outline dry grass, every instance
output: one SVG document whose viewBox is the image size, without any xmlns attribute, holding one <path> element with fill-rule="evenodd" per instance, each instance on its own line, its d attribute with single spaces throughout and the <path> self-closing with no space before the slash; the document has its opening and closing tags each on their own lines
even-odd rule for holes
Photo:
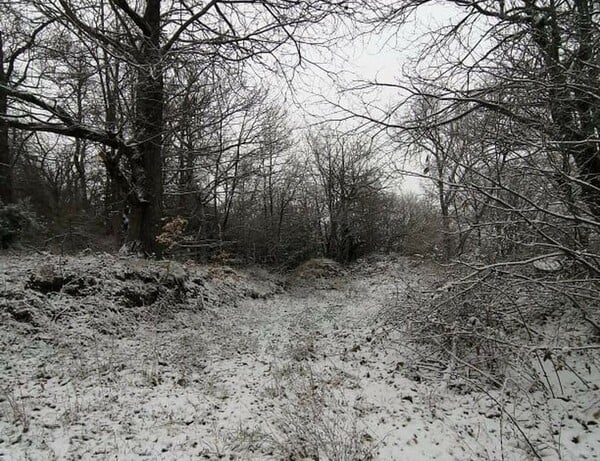
<svg viewBox="0 0 600 461">
<path fill-rule="evenodd" d="M 4 401 L 6 401 L 11 412 L 13 421 L 16 424 L 21 426 L 23 432 L 27 432 L 29 430 L 31 418 L 30 412 L 25 402 L 23 396 L 17 394 L 14 390 L 2 388 L 1 395 Z"/>
<path fill-rule="evenodd" d="M 372 460 L 377 447 L 367 429 L 360 423 L 358 415 L 341 392 L 334 390 L 339 387 L 331 385 L 332 380 L 325 371 L 317 371 L 309 364 L 292 361 L 278 367 L 273 367 L 271 373 L 273 380 L 268 392 L 277 402 L 277 413 L 271 436 L 275 445 L 276 459 L 299 460 L 363 461 Z"/>
</svg>

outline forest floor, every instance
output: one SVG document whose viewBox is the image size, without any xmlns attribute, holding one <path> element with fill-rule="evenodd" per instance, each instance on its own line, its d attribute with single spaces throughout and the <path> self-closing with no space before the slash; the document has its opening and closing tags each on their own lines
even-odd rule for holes
<svg viewBox="0 0 600 461">
<path fill-rule="evenodd" d="M 544 388 L 532 387 L 523 395 L 482 385 L 479 390 L 460 391 L 443 380 L 428 379 L 419 371 L 400 322 L 392 326 L 383 314 L 403 302 L 407 285 L 431 292 L 445 279 L 441 268 L 420 258 L 394 257 L 371 258 L 344 269 L 324 260 L 287 275 L 275 275 L 260 269 L 233 270 L 227 267 L 145 261 L 105 255 L 82 255 L 77 257 L 2 255 L 0 259 L 0 460 L 137 459 L 164 460 L 227 459 L 250 460 L 461 460 L 598 459 L 600 452 L 600 374 L 595 349 L 573 359 L 564 370 L 553 371 L 562 389 L 550 397 Z M 553 329 L 558 321 L 567 332 L 564 318 L 544 327 Z"/>
</svg>

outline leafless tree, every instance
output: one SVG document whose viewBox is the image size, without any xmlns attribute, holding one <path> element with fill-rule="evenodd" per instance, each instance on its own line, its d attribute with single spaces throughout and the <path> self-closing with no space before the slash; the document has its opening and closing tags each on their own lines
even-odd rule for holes
<svg viewBox="0 0 600 461">
<path fill-rule="evenodd" d="M 314 166 L 315 181 L 321 189 L 324 201 L 324 213 L 322 217 L 322 232 L 326 256 L 347 262 L 356 258 L 358 249 L 361 243 L 357 223 L 362 199 L 379 191 L 383 186 L 383 171 L 376 161 L 374 143 L 370 138 L 363 139 L 332 133 L 323 133 L 312 136 L 309 142 L 310 153 Z"/>
<path fill-rule="evenodd" d="M 598 233 L 598 205 L 600 144 L 598 140 L 598 66 L 600 29 L 594 19 L 598 7 L 593 1 L 553 2 L 527 0 L 510 2 L 476 2 L 450 1 L 443 3 L 454 13 L 450 24 L 428 33 L 429 39 L 412 67 L 395 82 L 372 82 L 366 85 L 397 90 L 399 102 L 378 111 L 348 112 L 390 130 L 396 138 L 413 145 L 431 155 L 428 175 L 435 179 L 443 215 L 448 223 L 448 199 L 458 198 L 456 191 L 460 190 L 461 205 L 475 218 L 470 223 L 480 236 L 487 219 L 491 227 L 508 229 L 507 218 L 519 223 L 538 239 L 537 250 L 560 249 L 575 259 L 585 240 Z M 378 25 L 399 28 L 427 2 L 408 2 L 401 4 L 372 4 L 379 14 Z M 550 226 L 562 220 L 561 228 L 570 227 L 579 240 L 566 245 L 539 228 L 540 220 Z M 511 241 L 522 249 L 532 243 L 530 238 L 522 239 L 512 236 Z M 505 215 L 493 225 L 492 211 Z M 451 153 L 450 161 L 442 160 Z M 536 215 L 527 215 L 533 209 Z"/>
</svg>

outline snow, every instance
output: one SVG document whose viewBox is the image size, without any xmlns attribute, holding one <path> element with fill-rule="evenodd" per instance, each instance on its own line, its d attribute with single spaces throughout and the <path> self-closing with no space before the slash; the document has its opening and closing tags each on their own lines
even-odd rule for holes
<svg viewBox="0 0 600 461">
<path fill-rule="evenodd" d="M 558 331 L 579 339 L 582 349 L 555 349 L 555 356 L 532 361 L 526 375 L 547 376 L 547 386 L 524 386 L 517 376 L 506 376 L 503 389 L 470 380 L 467 389 L 445 379 L 427 379 L 427 373 L 415 371 L 414 352 L 402 328 L 393 327 L 381 312 L 402 302 L 406 285 L 434 291 L 436 283 L 444 284 L 442 270 L 421 258 L 375 257 L 339 271 L 329 262 L 284 276 L 257 269 L 241 270 L 218 266 L 143 261 L 104 255 L 84 255 L 77 257 L 0 255 L 0 459 L 120 459 L 371 460 L 564 460 L 597 459 L 600 452 L 600 379 L 597 350 L 583 336 L 585 330 L 564 317 L 538 327 L 554 338 Z M 68 282 L 56 291 L 42 292 L 27 286 L 43 267 L 45 273 L 58 271 Z M 151 298 L 140 296 L 148 289 L 156 290 Z"/>
</svg>

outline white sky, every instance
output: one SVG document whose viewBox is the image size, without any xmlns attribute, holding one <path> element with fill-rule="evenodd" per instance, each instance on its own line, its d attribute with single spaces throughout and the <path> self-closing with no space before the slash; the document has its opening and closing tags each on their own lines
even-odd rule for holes
<svg viewBox="0 0 600 461">
<path fill-rule="evenodd" d="M 400 29 L 392 29 L 378 34 L 364 35 L 356 39 L 339 43 L 337 47 L 319 55 L 312 51 L 309 58 L 319 62 L 326 70 L 320 70 L 312 66 L 294 78 L 294 96 L 299 105 L 290 105 L 289 111 L 293 118 L 300 120 L 299 125 L 309 126 L 320 123 L 327 119 L 334 109 L 327 101 L 339 101 L 341 105 L 360 111 L 360 105 L 355 96 L 341 92 L 340 88 L 356 85 L 361 81 L 373 81 L 395 83 L 401 79 L 403 68 L 409 68 L 412 60 L 416 58 L 424 41 L 423 35 L 427 32 L 448 24 L 458 14 L 456 9 L 439 4 L 423 6 L 417 17 L 413 18 Z M 399 99 L 398 90 L 388 90 L 369 94 L 363 93 L 364 98 L 375 107 L 383 108 Z M 402 188 L 408 191 L 419 193 L 423 192 L 420 178 L 405 176 Z M 421 166 L 413 165 L 409 169 L 420 170 Z"/>
</svg>

